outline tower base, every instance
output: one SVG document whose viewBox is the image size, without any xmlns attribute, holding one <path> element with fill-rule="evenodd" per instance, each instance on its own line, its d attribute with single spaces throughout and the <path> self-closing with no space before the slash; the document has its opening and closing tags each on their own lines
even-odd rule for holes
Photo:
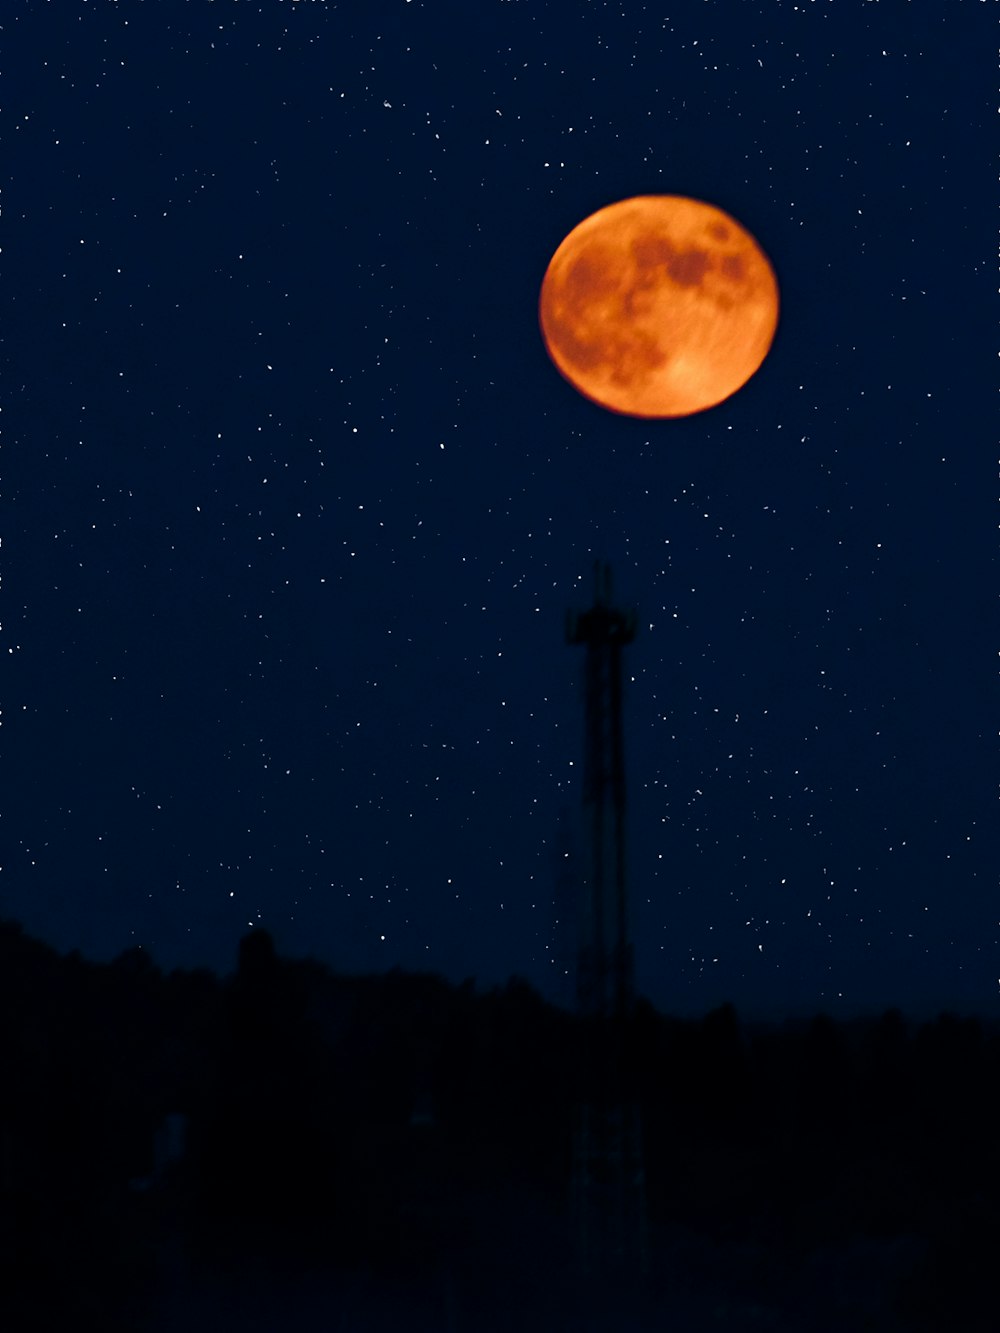
<svg viewBox="0 0 1000 1333">
<path fill-rule="evenodd" d="M 637 1104 L 620 1101 L 605 1105 L 585 1101 L 576 1106 L 574 1126 L 571 1211 L 574 1247 L 581 1270 L 591 1274 L 639 1274 L 648 1272 L 648 1238 L 640 1111 Z"/>
</svg>

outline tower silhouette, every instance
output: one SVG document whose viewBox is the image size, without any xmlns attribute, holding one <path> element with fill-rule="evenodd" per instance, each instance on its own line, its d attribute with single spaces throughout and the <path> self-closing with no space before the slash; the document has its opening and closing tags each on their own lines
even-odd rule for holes
<svg viewBox="0 0 1000 1333">
<path fill-rule="evenodd" d="M 582 794 L 585 849 L 577 960 L 577 1007 L 581 1029 L 581 1061 L 573 1145 L 572 1210 L 578 1256 L 586 1271 L 646 1269 L 645 1189 L 640 1119 L 629 1061 L 629 1032 L 634 1000 L 634 966 L 628 914 L 625 845 L 625 776 L 622 701 L 622 649 L 635 638 L 637 613 L 613 607 L 610 566 L 596 562 L 594 603 L 587 611 L 567 614 L 566 641 L 585 647 L 584 682 L 585 735 Z"/>
</svg>

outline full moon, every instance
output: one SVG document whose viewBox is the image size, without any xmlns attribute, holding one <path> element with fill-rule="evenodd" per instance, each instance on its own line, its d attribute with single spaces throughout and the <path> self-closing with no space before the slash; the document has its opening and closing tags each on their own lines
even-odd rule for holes
<svg viewBox="0 0 1000 1333">
<path fill-rule="evenodd" d="M 735 219 L 711 204 L 680 196 L 660 195 L 629 198 L 598 210 L 576 226 L 556 249 L 542 280 L 538 319 L 546 348 L 557 369 L 581 394 L 613 412 L 644 418 L 681 417 L 713 407 L 737 392 L 761 366 L 774 339 L 779 309 L 778 286 L 772 267 L 756 240 Z"/>
</svg>

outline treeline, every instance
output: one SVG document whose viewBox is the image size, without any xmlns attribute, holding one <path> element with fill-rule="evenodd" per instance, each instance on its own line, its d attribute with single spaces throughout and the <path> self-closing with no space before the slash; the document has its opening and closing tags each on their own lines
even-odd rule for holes
<svg viewBox="0 0 1000 1333">
<path fill-rule="evenodd" d="M 822 1014 L 805 1023 L 742 1029 L 732 1006 L 725 1006 L 696 1023 L 675 1022 L 642 1006 L 635 1038 L 647 1143 L 647 1162 L 653 1212 L 714 1234 L 751 1240 L 792 1268 L 820 1247 L 835 1251 L 860 1238 L 908 1238 L 920 1259 L 898 1290 L 894 1304 L 903 1329 L 986 1331 L 996 1326 L 995 1257 L 1000 1236 L 1000 1032 L 974 1019 L 945 1014 L 916 1025 L 892 1009 L 878 1018 L 836 1023 Z"/>
<path fill-rule="evenodd" d="M 163 973 L 138 949 L 105 966 L 57 953 L 0 923 L 0 1323 L 9 1328 L 140 1328 L 164 1278 L 164 1253 L 179 1242 L 186 1263 L 219 1268 L 250 1252 L 268 1263 L 312 1263 L 396 1274 L 418 1271 L 468 1243 L 468 1201 L 524 1184 L 558 1205 L 569 1198 L 572 1126 L 586 1036 L 576 1018 L 549 1005 L 523 980 L 484 993 L 429 975 L 340 976 L 316 961 L 281 959 L 265 930 L 244 937 L 235 972 L 225 979 L 203 970 Z M 652 1231 L 684 1228 L 724 1243 L 746 1241 L 790 1264 L 811 1250 L 861 1237 L 907 1236 L 921 1242 L 921 1260 L 898 1291 L 899 1317 L 915 1328 L 982 1328 L 998 1235 L 1000 1035 L 974 1019 L 946 1015 L 916 1026 L 894 1011 L 870 1021 L 744 1026 L 729 1005 L 697 1021 L 672 1020 L 641 1001 L 623 1040 L 623 1086 L 641 1107 Z"/>
</svg>

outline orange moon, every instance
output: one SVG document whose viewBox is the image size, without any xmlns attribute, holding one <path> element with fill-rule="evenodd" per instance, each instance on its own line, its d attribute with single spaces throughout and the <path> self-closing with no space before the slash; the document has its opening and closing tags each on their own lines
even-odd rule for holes
<svg viewBox="0 0 1000 1333">
<path fill-rule="evenodd" d="M 660 195 L 629 198 L 598 210 L 575 227 L 556 249 L 542 280 L 538 319 L 546 348 L 557 369 L 581 394 L 613 412 L 644 418 L 681 417 L 714 407 L 739 390 L 762 364 L 774 339 L 779 311 L 778 285 L 771 264 L 754 238 L 734 218 L 708 203 L 680 196 Z"/>
</svg>

